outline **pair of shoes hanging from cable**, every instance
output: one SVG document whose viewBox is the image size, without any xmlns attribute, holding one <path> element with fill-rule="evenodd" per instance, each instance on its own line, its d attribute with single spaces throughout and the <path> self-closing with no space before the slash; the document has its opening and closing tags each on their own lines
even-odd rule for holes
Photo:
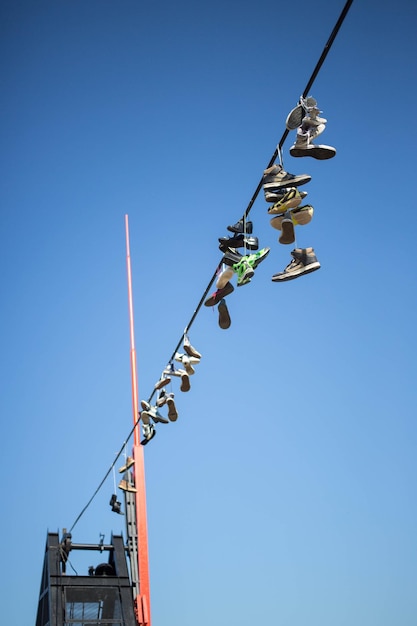
<svg viewBox="0 0 417 626">
<path fill-rule="evenodd" d="M 297 130 L 297 134 L 295 142 L 289 151 L 290 155 L 294 157 L 302 157 L 309 156 L 319 160 L 326 160 L 332 158 L 336 155 L 336 148 L 326 145 L 319 145 L 312 143 L 316 138 L 323 133 L 326 127 L 327 120 L 319 115 L 323 112 L 318 108 L 316 99 L 311 96 L 307 98 L 301 97 L 298 105 L 289 114 L 286 121 L 286 126 L 288 130 Z"/>
<path fill-rule="evenodd" d="M 135 463 L 133 457 L 127 456 L 125 463 L 122 467 L 119 468 L 119 473 L 124 474 L 124 478 L 120 482 L 118 486 L 121 490 L 128 492 L 136 493 L 136 489 L 134 486 L 131 472 L 128 471 Z M 114 494 L 109 502 L 111 506 L 113 511 L 120 513 L 120 502 L 117 502 L 117 498 Z"/>
</svg>

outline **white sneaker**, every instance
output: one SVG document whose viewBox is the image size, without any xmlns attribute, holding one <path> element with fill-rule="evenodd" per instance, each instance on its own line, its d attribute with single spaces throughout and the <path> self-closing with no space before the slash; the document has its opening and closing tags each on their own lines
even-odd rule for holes
<svg viewBox="0 0 417 626">
<path fill-rule="evenodd" d="M 188 375 L 192 375 L 196 372 L 195 371 L 193 367 L 192 364 L 199 363 L 200 360 L 194 357 L 188 357 L 190 356 L 184 354 L 176 353 L 174 359 L 180 362 L 181 362 L 184 367 L 184 368 Z"/>
<path fill-rule="evenodd" d="M 224 264 L 223 263 L 223 268 L 217 279 L 216 286 L 217 289 L 223 289 L 226 285 L 232 279 L 234 275 L 234 271 L 231 267 Z"/>
<path fill-rule="evenodd" d="M 194 357 L 200 359 L 201 359 L 202 355 L 192 346 L 188 337 L 185 333 L 184 335 L 183 344 L 184 350 L 190 357 Z"/>
</svg>

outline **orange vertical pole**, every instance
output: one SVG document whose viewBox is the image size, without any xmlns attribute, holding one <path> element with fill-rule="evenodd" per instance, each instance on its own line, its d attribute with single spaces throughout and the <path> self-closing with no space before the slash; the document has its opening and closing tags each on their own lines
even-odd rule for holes
<svg viewBox="0 0 417 626">
<path fill-rule="evenodd" d="M 133 467 L 135 486 L 137 491 L 135 496 L 136 504 L 136 519 L 138 539 L 138 560 L 139 592 L 135 600 L 137 618 L 140 625 L 151 626 L 150 603 L 150 588 L 148 542 L 146 504 L 146 493 L 144 449 L 140 444 L 140 425 L 138 424 L 134 431 L 133 456 L 135 463 Z M 135 346 L 133 308 L 132 277 L 131 272 L 130 249 L 128 215 L 125 215 L 127 262 L 128 296 L 130 336 L 130 353 L 133 423 L 136 424 L 138 417 L 138 388 L 137 365 Z"/>
</svg>

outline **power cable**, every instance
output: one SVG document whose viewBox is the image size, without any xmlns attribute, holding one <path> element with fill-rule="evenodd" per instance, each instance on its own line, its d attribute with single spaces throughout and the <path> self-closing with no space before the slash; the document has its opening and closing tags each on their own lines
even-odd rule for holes
<svg viewBox="0 0 417 626">
<path fill-rule="evenodd" d="M 354 0 L 347 0 L 317 63 L 305 87 L 299 100 L 299 104 L 307 96 L 325 60 L 336 37 Z M 172 362 L 182 343 L 184 336 L 188 333 L 198 314 L 215 280 L 222 263 L 222 258 L 216 268 L 204 292 L 180 338 L 168 362 Z M 113 462 L 100 483 L 87 503 L 77 517 L 71 527 L 69 532 L 71 532 L 91 503 L 101 488 L 111 472 L 138 424 L 140 420 L 140 414 L 137 420 L 127 437 Z M 282 148 L 289 133 L 286 128 L 278 144 L 265 169 L 270 168 L 275 162 L 277 158 L 281 153 Z M 263 178 L 261 178 L 254 192 L 242 217 L 243 220 L 247 218 L 263 186 Z M 156 392 L 155 388 L 147 401 L 150 403 Z"/>
</svg>

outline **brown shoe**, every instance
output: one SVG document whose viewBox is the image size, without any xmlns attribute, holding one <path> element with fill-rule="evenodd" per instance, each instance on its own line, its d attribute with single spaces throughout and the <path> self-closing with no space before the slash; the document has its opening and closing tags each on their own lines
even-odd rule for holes
<svg viewBox="0 0 417 626">
<path fill-rule="evenodd" d="M 123 480 L 119 483 L 118 487 L 122 490 L 127 492 L 131 492 L 135 493 L 137 492 L 136 488 L 125 480 Z"/>
<path fill-rule="evenodd" d="M 219 319 L 218 321 L 220 328 L 224 329 L 228 329 L 229 328 L 231 324 L 231 320 L 225 299 L 222 299 L 218 305 Z"/>
<path fill-rule="evenodd" d="M 126 460 L 126 464 L 119 469 L 119 473 L 123 473 L 128 470 L 128 469 L 134 465 L 135 461 L 132 457 L 128 456 Z"/>
</svg>

